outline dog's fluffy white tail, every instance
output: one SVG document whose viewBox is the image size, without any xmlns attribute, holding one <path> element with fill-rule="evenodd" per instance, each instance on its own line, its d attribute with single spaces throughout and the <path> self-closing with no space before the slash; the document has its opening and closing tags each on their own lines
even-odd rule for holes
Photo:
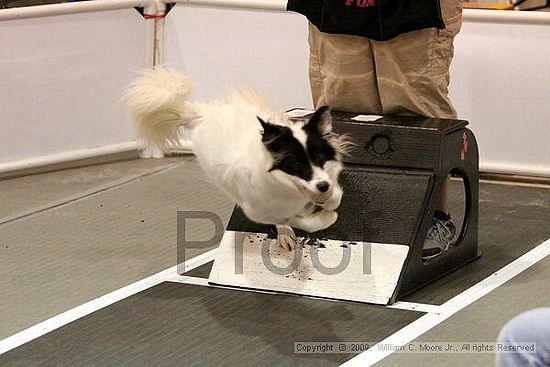
<svg viewBox="0 0 550 367">
<path fill-rule="evenodd" d="M 130 85 L 125 94 L 125 98 L 130 115 L 134 122 L 140 140 L 148 146 L 155 146 L 166 152 L 171 148 L 179 146 L 179 126 L 192 128 L 197 121 L 197 117 L 186 100 L 191 87 L 188 77 L 176 71 L 162 68 L 142 72 L 141 76 Z"/>
</svg>

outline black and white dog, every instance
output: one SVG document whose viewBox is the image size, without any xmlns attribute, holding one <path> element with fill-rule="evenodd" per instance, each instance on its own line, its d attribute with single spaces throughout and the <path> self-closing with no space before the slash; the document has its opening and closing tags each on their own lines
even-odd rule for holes
<svg viewBox="0 0 550 367">
<path fill-rule="evenodd" d="M 199 163 L 211 181 L 219 187 L 240 206 L 247 217 L 254 222 L 277 225 L 279 245 L 289 250 L 294 247 L 296 238 L 291 227 L 313 232 L 329 227 L 336 221 L 338 216 L 335 210 L 340 205 L 342 190 L 338 183 L 338 177 L 343 167 L 342 158 L 350 144 L 345 137 L 333 133 L 329 107 L 318 108 L 307 121 L 297 122 L 291 120 L 285 113 L 271 109 L 265 101 L 250 90 L 234 92 L 223 101 L 213 102 L 191 102 L 186 99 L 191 85 L 186 76 L 176 71 L 160 68 L 146 72 L 129 87 L 126 97 L 130 113 L 135 123 L 139 136 L 146 144 L 159 147 L 166 151 L 179 143 L 179 129 L 181 125 L 188 130 Z"/>
</svg>

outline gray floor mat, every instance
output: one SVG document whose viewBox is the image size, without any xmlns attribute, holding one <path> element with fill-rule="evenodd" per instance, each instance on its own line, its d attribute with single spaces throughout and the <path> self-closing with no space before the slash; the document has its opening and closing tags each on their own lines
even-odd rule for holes
<svg viewBox="0 0 550 367">
<path fill-rule="evenodd" d="M 164 283 L 97 312 L 0 356 L 1 366 L 127 366 L 151 365 L 174 366 L 272 365 L 277 366 L 335 366 L 353 356 L 340 354 L 310 355 L 292 353 L 293 341 L 379 341 L 418 318 L 422 313 L 365 305 L 330 302 L 285 295 L 269 295 L 171 283 Z M 110 190 L 0 226 L 0 294 L 6 295 L 0 305 L 0 339 L 70 308 L 175 264 L 176 256 L 176 210 L 203 210 L 215 212 L 226 221 L 233 205 L 207 181 L 196 164 L 189 162 L 166 172 L 141 178 Z M 550 236 L 550 197 L 548 189 L 482 184 L 480 188 L 480 238 L 483 254 L 481 259 L 437 281 L 406 298 L 407 301 L 441 304 L 520 256 Z M 188 234 L 192 238 L 210 238 L 208 223 L 191 223 Z M 207 264 L 187 275 L 207 277 L 209 270 Z"/>
<path fill-rule="evenodd" d="M 2 297 L 0 304 L 0 338 L 6 337 L 50 317 L 114 290 L 177 264 L 176 241 L 176 214 L 178 210 L 207 210 L 226 218 L 232 205 L 224 196 L 205 180 L 201 170 L 195 163 L 188 163 L 159 174 L 138 179 L 128 184 L 49 210 L 0 226 L 0 293 Z M 189 236 L 200 238 L 211 231 L 208 223 L 196 222 L 189 224 Z M 201 251 L 195 250 L 188 255 L 195 255 Z"/>
<path fill-rule="evenodd" d="M 97 312 L 0 356 L 0 365 L 29 367 L 36 366 L 118 366 L 175 366 L 233 366 L 336 366 L 352 357 L 348 354 L 294 354 L 294 342 L 305 341 L 353 341 L 378 342 L 424 314 L 417 312 L 390 309 L 362 304 L 341 303 L 310 299 L 304 297 L 250 293 L 173 283 L 163 283 Z"/>
</svg>

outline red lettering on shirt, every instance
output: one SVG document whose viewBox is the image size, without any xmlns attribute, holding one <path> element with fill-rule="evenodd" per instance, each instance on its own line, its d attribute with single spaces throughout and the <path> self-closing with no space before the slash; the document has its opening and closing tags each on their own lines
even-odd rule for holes
<svg viewBox="0 0 550 367">
<path fill-rule="evenodd" d="M 376 0 L 345 0 L 345 5 L 348 6 L 356 5 L 356 7 L 364 8 L 365 7 L 370 7 L 375 6 Z"/>
</svg>

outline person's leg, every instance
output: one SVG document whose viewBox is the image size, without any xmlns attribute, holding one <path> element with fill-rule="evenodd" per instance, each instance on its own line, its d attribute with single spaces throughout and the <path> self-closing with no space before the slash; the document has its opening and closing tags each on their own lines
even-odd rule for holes
<svg viewBox="0 0 550 367">
<path fill-rule="evenodd" d="M 454 52 L 453 42 L 461 27 L 462 21 L 462 0 L 441 0 L 442 14 L 447 29 L 441 30 L 431 28 L 405 33 L 391 40 L 382 42 L 373 42 L 373 52 L 383 113 L 388 114 L 412 115 L 436 118 L 456 118 L 457 114 L 449 98 L 448 89 L 450 78 L 449 71 Z M 424 258 L 428 259 L 436 256 L 447 249 L 455 237 L 456 229 L 450 217 L 448 205 L 448 197 L 449 177 L 443 187 L 440 201 L 437 206 L 432 227 L 429 231 L 425 246 Z"/>
<path fill-rule="evenodd" d="M 518 352 L 496 352 L 495 367 L 515 367 L 519 366 L 534 367 L 542 367 L 550 365 L 550 308 L 541 308 L 528 311 L 515 317 L 504 326 L 499 335 L 498 340 L 504 347 L 511 348 L 518 348 Z M 519 350 L 522 343 L 534 343 L 536 349 L 534 351 L 526 350 Z"/>
<path fill-rule="evenodd" d="M 387 41 L 373 41 L 373 52 L 383 113 L 388 114 L 412 115 L 436 118 L 456 118 L 457 114 L 448 96 L 448 89 L 450 78 L 450 66 L 454 52 L 453 40 L 460 30 L 462 22 L 462 0 L 441 0 L 442 12 L 446 28 L 442 30 L 431 28 L 405 33 Z"/>
<path fill-rule="evenodd" d="M 382 113 L 377 85 L 370 40 L 362 37 L 345 35 L 337 35 L 320 32 L 314 25 L 309 24 L 309 42 L 310 48 L 309 73 L 313 103 L 316 108 L 326 104 L 334 110 L 339 110 L 353 112 L 378 114 Z"/>
</svg>

